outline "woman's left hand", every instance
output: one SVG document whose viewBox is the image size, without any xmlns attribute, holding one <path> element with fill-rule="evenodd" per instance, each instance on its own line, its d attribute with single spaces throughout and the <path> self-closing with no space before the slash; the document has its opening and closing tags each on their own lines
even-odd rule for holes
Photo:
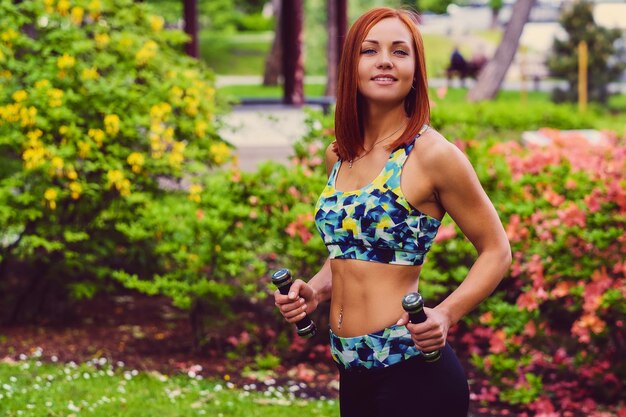
<svg viewBox="0 0 626 417">
<path fill-rule="evenodd" d="M 409 322 L 408 313 L 404 313 L 398 321 L 397 325 L 405 325 L 409 331 L 416 346 L 420 350 L 427 353 L 441 349 L 445 346 L 448 330 L 450 326 L 449 318 L 442 312 L 435 309 L 424 307 L 424 311 L 427 317 L 426 322 L 415 324 Z"/>
</svg>

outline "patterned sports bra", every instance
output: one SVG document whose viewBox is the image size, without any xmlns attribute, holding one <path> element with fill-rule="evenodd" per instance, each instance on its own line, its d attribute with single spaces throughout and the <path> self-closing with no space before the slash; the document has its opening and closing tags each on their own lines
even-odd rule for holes
<svg viewBox="0 0 626 417">
<path fill-rule="evenodd" d="M 337 161 L 333 167 L 327 184 L 317 201 L 315 219 L 316 225 L 329 251 L 331 259 L 352 259 L 402 265 L 421 265 L 432 244 L 441 223 L 440 221 L 421 212 L 408 202 L 401 190 L 400 181 L 403 166 L 417 139 L 429 128 L 426 124 L 410 143 L 394 149 L 380 174 L 369 184 L 357 190 L 349 191 L 340 191 L 335 188 L 337 175 L 342 161 Z"/>
</svg>

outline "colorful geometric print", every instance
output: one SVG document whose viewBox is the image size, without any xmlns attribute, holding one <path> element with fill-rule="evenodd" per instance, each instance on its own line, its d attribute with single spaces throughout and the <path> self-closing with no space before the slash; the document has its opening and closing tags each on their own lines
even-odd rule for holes
<svg viewBox="0 0 626 417">
<path fill-rule="evenodd" d="M 421 354 L 415 346 L 408 329 L 404 326 L 393 325 L 380 331 L 362 336 L 352 337 L 339 337 L 330 330 L 330 343 L 331 355 L 340 368 L 345 369 L 353 368 L 370 369 L 387 367 Z"/>
<path fill-rule="evenodd" d="M 400 146 L 392 151 L 387 162 L 381 172 L 371 183 L 360 189 L 351 191 L 340 191 L 335 188 L 336 179 L 342 160 L 337 161 L 333 167 L 327 184 L 317 201 L 315 219 L 316 225 L 329 251 L 331 259 L 353 259 L 400 265 L 421 265 L 432 244 L 441 223 L 440 221 L 421 212 L 412 206 L 406 199 L 400 187 L 402 168 L 417 139 L 429 128 L 426 124 L 409 144 Z"/>
</svg>

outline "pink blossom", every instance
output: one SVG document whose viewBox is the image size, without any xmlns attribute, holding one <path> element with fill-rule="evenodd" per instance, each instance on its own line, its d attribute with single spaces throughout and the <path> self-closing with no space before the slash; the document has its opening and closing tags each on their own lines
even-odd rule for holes
<svg viewBox="0 0 626 417">
<path fill-rule="evenodd" d="M 436 236 L 434 241 L 436 242 L 440 242 L 454 238 L 456 235 L 456 229 L 454 225 L 443 225 L 439 230 Z"/>
</svg>

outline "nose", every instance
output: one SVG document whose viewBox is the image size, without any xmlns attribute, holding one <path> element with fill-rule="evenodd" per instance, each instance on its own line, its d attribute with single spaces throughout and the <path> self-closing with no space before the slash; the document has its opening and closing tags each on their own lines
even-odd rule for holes
<svg viewBox="0 0 626 417">
<path fill-rule="evenodd" d="M 377 68 L 382 69 L 387 69 L 392 67 L 393 65 L 388 53 L 384 52 L 379 53 L 379 58 L 377 62 Z"/>
</svg>

